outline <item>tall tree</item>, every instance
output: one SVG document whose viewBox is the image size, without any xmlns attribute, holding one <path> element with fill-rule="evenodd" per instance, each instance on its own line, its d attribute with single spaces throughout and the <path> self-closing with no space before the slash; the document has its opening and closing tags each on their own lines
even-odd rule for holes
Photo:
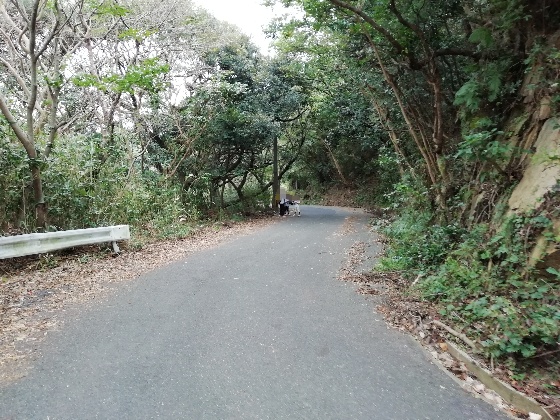
<svg viewBox="0 0 560 420">
<path fill-rule="evenodd" d="M 76 21 L 82 10 L 82 2 L 63 5 L 57 1 L 36 0 L 29 2 L 12 0 L 0 2 L 0 13 L 2 17 L 0 24 L 0 63 L 6 71 L 5 75 L 0 81 L 0 110 L 15 135 L 27 153 L 32 180 L 32 185 L 36 211 L 36 226 L 42 230 L 46 225 L 47 207 L 43 191 L 41 171 L 41 157 L 38 140 L 47 128 L 48 146 L 45 150 L 47 154 L 52 147 L 59 125 L 57 115 L 62 78 L 61 66 L 65 57 L 76 49 L 80 42 L 73 31 Z"/>
</svg>

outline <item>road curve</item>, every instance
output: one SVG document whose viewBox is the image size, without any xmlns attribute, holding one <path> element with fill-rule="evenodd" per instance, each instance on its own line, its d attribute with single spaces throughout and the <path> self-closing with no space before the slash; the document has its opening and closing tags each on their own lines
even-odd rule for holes
<svg viewBox="0 0 560 420">
<path fill-rule="evenodd" d="M 0 390 L 0 419 L 393 419 L 503 419 L 508 418 L 464 391 L 445 373 L 439 370 L 413 339 L 387 328 L 371 302 L 355 292 L 353 286 L 335 279 L 345 260 L 345 252 L 357 241 L 369 242 L 368 253 L 377 252 L 372 237 L 367 231 L 367 216 L 359 211 L 302 205 L 302 216 L 286 218 L 264 229 L 156 270 L 119 289 L 107 300 L 83 311 L 42 344 L 42 355 L 26 377 Z"/>
</svg>

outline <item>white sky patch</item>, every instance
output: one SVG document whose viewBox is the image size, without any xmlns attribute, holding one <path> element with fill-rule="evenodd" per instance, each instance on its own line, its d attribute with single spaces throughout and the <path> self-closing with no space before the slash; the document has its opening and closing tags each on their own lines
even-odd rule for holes
<svg viewBox="0 0 560 420">
<path fill-rule="evenodd" d="M 261 4 L 262 0 L 192 0 L 194 4 L 207 10 L 218 19 L 231 23 L 239 27 L 245 34 L 249 35 L 251 39 L 260 49 L 263 54 L 269 54 L 269 51 L 271 39 L 264 36 L 263 27 L 266 27 L 274 17 L 289 13 L 288 9 L 278 6 L 274 8 L 264 6 Z"/>
</svg>

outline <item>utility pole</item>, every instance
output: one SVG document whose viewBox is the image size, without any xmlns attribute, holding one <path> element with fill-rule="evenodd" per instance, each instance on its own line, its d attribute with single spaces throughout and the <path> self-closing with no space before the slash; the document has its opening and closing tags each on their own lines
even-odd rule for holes
<svg viewBox="0 0 560 420">
<path fill-rule="evenodd" d="M 280 187 L 278 169 L 278 137 L 274 135 L 273 150 L 273 196 L 272 201 L 273 211 L 277 211 L 280 200 Z"/>
</svg>

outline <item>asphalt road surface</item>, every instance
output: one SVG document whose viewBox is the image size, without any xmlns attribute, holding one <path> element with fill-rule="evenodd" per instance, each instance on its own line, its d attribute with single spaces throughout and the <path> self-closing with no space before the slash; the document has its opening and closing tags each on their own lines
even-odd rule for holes
<svg viewBox="0 0 560 420">
<path fill-rule="evenodd" d="M 42 354 L 26 377 L 0 391 L 0 419 L 385 419 L 506 419 L 489 405 L 465 392 L 445 373 L 433 364 L 424 350 L 411 338 L 387 327 L 372 302 L 355 292 L 355 286 L 337 280 L 337 274 L 346 259 L 345 252 L 357 241 L 367 241 L 370 256 L 378 252 L 371 233 L 367 233 L 367 217 L 360 212 L 338 208 L 302 206 L 302 216 L 286 218 L 262 230 L 207 251 L 200 252 L 146 275 L 116 291 L 109 299 L 82 312 L 42 343 Z"/>
</svg>

